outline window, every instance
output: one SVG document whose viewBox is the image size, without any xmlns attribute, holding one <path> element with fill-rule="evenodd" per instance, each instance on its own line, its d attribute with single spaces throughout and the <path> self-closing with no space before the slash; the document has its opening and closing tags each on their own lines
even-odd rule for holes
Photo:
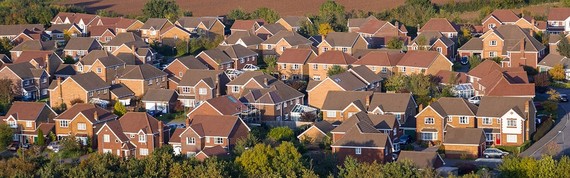
<svg viewBox="0 0 570 178">
<path fill-rule="evenodd" d="M 326 46 L 324 49 L 323 47 L 323 52 L 329 51 L 328 50 L 328 48 Z"/>
<path fill-rule="evenodd" d="M 242 58 L 241 60 L 240 58 L 240 64 L 246 63 L 244 62 L 246 61 Z"/>
<path fill-rule="evenodd" d="M 508 119 L 507 122 L 507 127 L 517 127 L 516 120 L 514 119 Z"/>
<path fill-rule="evenodd" d="M 401 67 L 401 72 L 406 72 L 406 67 Z"/>
<path fill-rule="evenodd" d="M 69 121 L 65 120 L 61 120 L 60 123 L 60 127 L 67 128 L 69 125 Z"/>
<path fill-rule="evenodd" d="M 327 111 L 327 117 L 336 117 L 336 112 L 334 111 Z"/>
<path fill-rule="evenodd" d="M 360 155 L 362 150 L 360 149 L 362 148 L 355 148 L 355 153 L 356 155 Z"/>
<path fill-rule="evenodd" d="M 139 135 L 138 141 L 142 143 L 142 142 L 146 142 L 146 135 Z"/>
<path fill-rule="evenodd" d="M 402 114 L 398 113 L 396 113 L 395 116 L 398 121 L 401 121 Z"/>
<path fill-rule="evenodd" d="M 267 49 L 272 49 L 272 45 L 267 45 Z"/>
<path fill-rule="evenodd" d="M 84 123 L 78 123 L 77 128 L 79 130 L 86 130 L 86 124 Z"/>
<path fill-rule="evenodd" d="M 47 83 L 47 77 L 43 77 L 41 78 L 42 82 L 43 83 Z"/>
<path fill-rule="evenodd" d="M 486 141 L 489 142 L 493 142 L 494 140 L 492 134 L 488 133 L 485 133 Z"/>
<path fill-rule="evenodd" d="M 17 122 L 14 120 L 10 121 L 8 121 L 8 125 L 12 128 L 17 128 Z"/>
<path fill-rule="evenodd" d="M 489 24 L 488 23 L 488 28 L 491 29 L 495 27 L 496 25 L 493 23 Z"/>
<path fill-rule="evenodd" d="M 223 144 L 223 138 L 221 137 L 214 137 L 214 143 L 217 144 Z"/>
<path fill-rule="evenodd" d="M 206 136 L 205 141 L 206 139 L 206 143 L 210 143 L 210 137 Z"/>
<path fill-rule="evenodd" d="M 110 142 L 110 135 L 106 134 L 104 135 L 103 136 L 103 141 L 107 143 Z"/>
<path fill-rule="evenodd" d="M 517 135 L 507 135 L 507 142 L 510 143 L 516 143 L 517 141 Z"/>
<path fill-rule="evenodd" d="M 151 30 L 150 33 L 152 35 L 156 35 L 156 31 L 155 30 Z"/>
<path fill-rule="evenodd" d="M 107 153 L 111 154 L 112 153 L 112 149 L 103 149 L 103 153 Z"/>
<path fill-rule="evenodd" d="M 350 112 L 346 115 L 349 117 L 350 117 L 355 114 L 354 112 Z"/>
<path fill-rule="evenodd" d="M 468 124 L 469 122 L 468 117 L 464 116 L 460 116 L 459 118 L 460 124 Z"/>
<path fill-rule="evenodd" d="M 426 118 L 424 118 L 424 123 L 427 124 L 434 124 L 435 123 L 434 118 L 428 117 Z"/>
<path fill-rule="evenodd" d="M 179 72 L 179 76 L 182 77 L 183 76 L 183 72 Z"/>
<path fill-rule="evenodd" d="M 285 51 L 286 47 L 284 46 L 282 46 L 282 50 L 280 51 Z"/>
<path fill-rule="evenodd" d="M 85 51 L 81 50 L 80 49 L 77 53 L 77 54 L 83 56 L 81 55 L 85 55 Z"/>
<path fill-rule="evenodd" d="M 239 91 L 239 86 L 232 86 L 232 92 L 234 93 L 238 93 Z"/>
<path fill-rule="evenodd" d="M 47 95 L 48 93 L 48 89 L 42 89 L 41 95 L 42 94 L 43 95 Z"/>
<path fill-rule="evenodd" d="M 78 66 L 78 71 L 82 72 L 83 70 L 83 66 Z"/>
<path fill-rule="evenodd" d="M 206 95 L 207 93 L 207 92 L 206 88 L 199 88 L 199 94 L 202 95 Z"/>
<path fill-rule="evenodd" d="M 320 76 L 313 76 L 313 80 L 318 81 L 320 81 L 321 77 L 320 79 Z"/>
<path fill-rule="evenodd" d="M 24 80 L 23 82 L 23 86 L 26 86 L 30 84 L 30 81 L 28 80 Z"/>
<path fill-rule="evenodd" d="M 428 132 L 426 133 L 421 133 L 422 139 L 423 140 L 437 140 L 437 133 L 433 132 Z"/>
<path fill-rule="evenodd" d="M 453 118 L 452 117 L 448 117 L 447 122 L 453 122 Z"/>
<path fill-rule="evenodd" d="M 298 70 L 299 69 L 299 65 L 297 64 L 293 64 L 292 69 L 294 70 Z"/>
<path fill-rule="evenodd" d="M 194 137 L 187 137 L 186 140 L 187 145 L 195 145 L 196 143 L 196 141 Z"/>
<path fill-rule="evenodd" d="M 387 74 L 387 67 L 382 67 L 381 72 L 385 74 L 386 72 Z"/>
<path fill-rule="evenodd" d="M 496 46 L 497 45 L 497 41 L 495 40 L 493 40 L 489 42 L 489 45 L 492 46 Z"/>
<path fill-rule="evenodd" d="M 487 125 L 491 125 L 492 123 L 492 119 L 490 118 L 482 118 L 482 124 Z"/>
<path fill-rule="evenodd" d="M 497 55 L 498 54 L 494 51 L 490 51 L 489 53 L 489 57 L 496 57 Z"/>
<path fill-rule="evenodd" d="M 318 64 L 313 64 L 313 69 L 316 70 L 318 69 Z"/>
<path fill-rule="evenodd" d="M 148 85 L 152 85 L 153 81 L 151 78 L 148 82 Z"/>
<path fill-rule="evenodd" d="M 105 37 L 105 41 L 109 42 L 107 41 L 111 41 L 112 38 L 108 36 L 109 37 Z"/>
<path fill-rule="evenodd" d="M 347 48 L 342 48 L 342 52 L 346 53 L 347 52 Z"/>
<path fill-rule="evenodd" d="M 140 155 L 144 155 L 144 156 L 148 155 L 148 149 L 142 148 L 140 150 Z"/>
<path fill-rule="evenodd" d="M 324 65 L 322 65 L 323 70 L 324 69 L 328 69 L 328 67 L 325 63 Z"/>
<path fill-rule="evenodd" d="M 32 122 L 30 121 L 26 121 L 26 127 L 32 127 Z"/>
<path fill-rule="evenodd" d="M 443 51 L 441 47 L 438 47 L 436 48 L 437 52 L 442 53 Z"/>
<path fill-rule="evenodd" d="M 281 64 L 281 68 L 284 69 L 288 68 L 287 67 L 287 65 L 285 64 Z"/>
<path fill-rule="evenodd" d="M 190 93 L 190 87 L 182 87 L 182 92 L 185 93 Z"/>
<path fill-rule="evenodd" d="M 186 155 L 188 157 L 192 157 L 196 155 L 196 152 L 187 152 Z"/>
</svg>

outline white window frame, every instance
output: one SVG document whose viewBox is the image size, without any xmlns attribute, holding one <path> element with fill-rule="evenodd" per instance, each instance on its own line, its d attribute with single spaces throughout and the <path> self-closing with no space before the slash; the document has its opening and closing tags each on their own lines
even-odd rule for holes
<svg viewBox="0 0 570 178">
<path fill-rule="evenodd" d="M 26 121 L 26 127 L 32 127 L 32 121 Z"/>
<path fill-rule="evenodd" d="M 497 46 L 497 41 L 496 40 L 493 40 L 489 41 L 489 46 Z"/>
<path fill-rule="evenodd" d="M 60 127 L 65 128 L 69 127 L 69 121 L 65 120 L 60 120 Z"/>
<path fill-rule="evenodd" d="M 110 141 L 110 135 L 106 134 L 104 134 L 103 137 L 103 142 L 109 143 Z"/>
<path fill-rule="evenodd" d="M 239 91 L 239 86 L 233 86 L 231 87 L 232 89 L 232 93 L 239 93 L 240 89 Z"/>
<path fill-rule="evenodd" d="M 327 115 L 326 113 L 327 117 L 336 117 L 337 116 L 336 111 L 327 111 Z"/>
<path fill-rule="evenodd" d="M 425 118 L 424 119 L 424 124 L 433 125 L 435 124 L 435 119 L 432 117 L 427 117 Z"/>
<path fill-rule="evenodd" d="M 186 137 L 186 144 L 189 145 L 195 145 L 196 144 L 196 140 L 195 137 Z"/>
<path fill-rule="evenodd" d="M 191 92 L 191 88 L 189 87 L 182 87 L 182 92 L 185 93 L 190 93 Z"/>
<path fill-rule="evenodd" d="M 421 135 L 422 140 L 437 140 L 438 134 L 435 132 L 422 132 Z M 429 138 L 425 136 L 430 135 L 430 138 Z"/>
<path fill-rule="evenodd" d="M 80 130 L 86 130 L 86 123 L 78 123 L 77 125 L 77 129 Z"/>
<path fill-rule="evenodd" d="M 312 66 L 313 70 L 318 70 L 318 64 L 313 64 L 313 68 Z"/>
<path fill-rule="evenodd" d="M 483 117 L 482 120 L 482 124 L 485 125 L 491 125 L 492 123 L 492 119 L 487 117 Z"/>
<path fill-rule="evenodd" d="M 293 64 L 292 67 L 293 70 L 298 70 L 299 68 L 299 64 Z"/>
<path fill-rule="evenodd" d="M 437 52 L 442 53 L 443 52 L 442 47 L 438 47 L 436 48 Z"/>
<path fill-rule="evenodd" d="M 148 149 L 144 148 L 140 148 L 140 153 L 138 154 L 145 156 L 149 154 L 148 151 Z"/>
<path fill-rule="evenodd" d="M 493 136 L 493 134 L 491 133 L 485 133 L 486 141 L 487 142 L 493 142 L 494 141 Z"/>
<path fill-rule="evenodd" d="M 141 134 L 143 135 L 139 135 L 138 140 L 138 142 L 143 143 L 145 143 L 147 141 L 146 136 L 147 135 Z"/>
<path fill-rule="evenodd" d="M 11 129 L 12 128 L 17 128 L 17 121 L 13 120 L 9 120 L 11 121 L 7 121 L 7 122 Z"/>
<path fill-rule="evenodd" d="M 208 93 L 206 88 L 199 88 L 199 95 L 207 95 L 207 93 Z"/>
<path fill-rule="evenodd" d="M 466 116 L 460 116 L 459 119 L 459 123 L 462 124 L 469 124 L 469 118 Z"/>
<path fill-rule="evenodd" d="M 355 148 L 355 154 L 357 155 L 361 155 L 362 153 L 362 149 L 360 148 Z"/>
<path fill-rule="evenodd" d="M 381 73 L 385 73 L 384 74 L 388 72 L 388 68 L 386 67 L 382 67 L 381 72 Z"/>
<path fill-rule="evenodd" d="M 517 121 L 514 119 L 507 119 L 507 127 L 517 127 Z"/>
<path fill-rule="evenodd" d="M 518 137 L 518 135 L 507 135 L 506 142 L 509 143 L 517 143 Z"/>
<path fill-rule="evenodd" d="M 489 51 L 489 57 L 497 57 L 497 55 L 496 51 Z"/>
<path fill-rule="evenodd" d="M 214 144 L 223 144 L 224 142 L 222 137 L 214 137 Z"/>
</svg>

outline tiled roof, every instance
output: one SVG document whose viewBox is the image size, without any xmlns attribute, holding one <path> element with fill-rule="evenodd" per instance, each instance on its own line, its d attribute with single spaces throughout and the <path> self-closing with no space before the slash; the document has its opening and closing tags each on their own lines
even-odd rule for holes
<svg viewBox="0 0 570 178">
<path fill-rule="evenodd" d="M 127 32 L 125 33 L 116 34 L 118 35 L 112 39 L 112 40 L 105 44 L 105 46 L 120 46 L 124 44 L 128 46 L 130 49 L 131 45 L 135 45 L 137 47 L 149 46 L 141 39 L 141 37 L 136 34 L 132 32 Z"/>
<path fill-rule="evenodd" d="M 120 118 L 118 120 L 120 123 L 122 131 L 126 133 L 137 133 L 141 130 L 147 134 L 154 133 L 158 133 L 160 128 L 159 124 L 159 120 L 149 115 L 148 113 L 144 112 L 128 112 L 125 114 Z"/>
<path fill-rule="evenodd" d="M 329 32 L 324 39 L 324 41 L 333 47 L 351 47 L 356 43 L 357 39 L 361 37 L 360 34 L 356 33 L 342 32 Z"/>
<path fill-rule="evenodd" d="M 113 84 L 115 85 L 111 85 L 110 92 L 118 98 L 126 97 L 130 96 L 134 96 L 134 92 L 125 85 L 123 84 Z"/>
<path fill-rule="evenodd" d="M 485 96 L 481 98 L 479 108 L 476 115 L 479 117 L 501 117 L 507 113 L 508 111 L 512 109 L 516 111 L 521 111 L 519 112 L 525 111 L 525 104 L 532 108 L 532 98 L 524 97 L 501 97 L 489 96 Z M 525 113 L 518 113 L 525 118 L 529 116 Z"/>
<path fill-rule="evenodd" d="M 374 92 L 370 91 L 329 91 L 326 95 L 325 101 L 321 109 L 324 110 L 342 110 L 349 106 L 352 102 L 358 101 L 364 106 L 365 106 L 370 102 L 370 98 Z M 363 107 L 363 111 L 367 110 Z"/>
<path fill-rule="evenodd" d="M 55 119 L 70 120 L 77 116 L 80 112 L 92 122 L 100 121 L 104 120 L 108 120 L 112 119 L 117 118 L 117 116 L 107 110 L 97 106 L 94 104 L 83 103 L 79 103 L 72 106 L 55 118 Z M 95 112 L 97 113 L 98 117 L 99 118 L 94 118 Z"/>
<path fill-rule="evenodd" d="M 141 101 L 146 102 L 159 102 L 157 101 L 164 102 L 169 102 L 174 100 L 177 98 L 177 94 L 175 90 L 171 89 L 148 89 L 145 93 Z"/>
<path fill-rule="evenodd" d="M 432 18 L 418 30 L 423 33 L 425 31 L 430 31 L 449 32 L 458 32 L 459 30 L 458 26 L 445 18 Z"/>
<path fill-rule="evenodd" d="M 190 56 L 185 56 L 176 58 L 171 64 L 177 61 L 178 62 L 179 62 L 185 67 L 188 69 L 207 69 L 209 68 L 193 56 L 189 55 Z"/>
<path fill-rule="evenodd" d="M 563 21 L 570 17 L 570 8 L 551 8 L 548 13 L 548 15 L 547 19 L 550 21 Z"/>
<path fill-rule="evenodd" d="M 478 107 L 475 105 L 462 98 L 443 97 L 432 103 L 429 105 L 437 112 L 444 117 L 450 115 L 472 116 L 473 116 L 477 113 Z"/>
<path fill-rule="evenodd" d="M 485 143 L 485 137 L 484 132 L 482 128 L 456 128 L 448 127 L 447 130 L 443 144 L 463 144 L 476 145 L 478 146 L 484 143 Z"/>
<path fill-rule="evenodd" d="M 123 79 L 130 79 L 145 80 L 152 79 L 160 77 L 165 77 L 167 74 L 164 72 L 151 65 L 147 64 L 144 64 L 140 65 L 127 65 L 124 72 L 122 72 L 122 75 L 118 78 Z"/>
<path fill-rule="evenodd" d="M 232 132 L 238 124 L 243 124 L 240 118 L 236 116 L 213 116 L 197 115 L 191 120 L 190 125 L 187 129 L 192 129 L 197 132 L 201 136 L 212 136 L 229 137 Z"/>
<path fill-rule="evenodd" d="M 57 47 L 56 42 L 52 40 L 53 41 L 47 41 L 33 40 L 29 40 L 23 42 L 11 49 L 11 51 L 22 51 L 33 50 L 40 51 L 38 50 L 47 51 L 52 51 L 56 49 Z"/>
<path fill-rule="evenodd" d="M 383 66 L 396 66 L 397 64 L 402 58 L 405 54 L 405 53 L 394 52 L 388 51 L 371 51 L 362 56 L 359 60 L 353 63 L 355 65 L 362 65 Z"/>
<path fill-rule="evenodd" d="M 369 85 L 374 83 L 382 81 L 383 79 L 366 66 L 356 66 L 358 67 L 353 67 L 348 70 L 348 71 L 352 73 L 365 83 Z"/>
<path fill-rule="evenodd" d="M 226 96 L 222 96 L 216 97 L 205 101 L 208 103 L 221 113 L 224 115 L 232 115 L 240 112 L 241 109 L 245 109 L 248 107 L 245 105 L 237 99 L 232 96 L 228 95 L 224 95 Z"/>
<path fill-rule="evenodd" d="M 454 84 L 467 83 L 469 82 L 469 78 L 467 74 L 463 72 L 457 72 L 445 70 L 440 70 L 434 77 L 437 81 L 438 82 L 444 84 Z M 451 79 L 454 79 L 454 81 L 451 81 Z"/>
<path fill-rule="evenodd" d="M 471 38 L 468 42 L 462 45 L 458 50 L 475 50 L 479 51 L 483 49 L 483 42 L 481 38 Z"/>
<path fill-rule="evenodd" d="M 39 119 L 48 119 L 46 118 L 40 118 L 41 116 L 41 112 L 45 109 L 46 109 L 50 110 L 46 103 L 40 102 L 23 102 L 17 101 L 12 103 L 12 105 L 7 112 L 5 116 L 0 116 L 3 120 L 4 119 L 11 115 L 15 117 L 18 120 L 26 120 L 33 121 Z M 57 113 L 53 113 L 54 116 Z"/>
<path fill-rule="evenodd" d="M 477 77 L 478 78 L 482 78 L 487 75 L 493 71 L 498 70 L 502 70 L 501 66 L 492 60 L 484 60 L 478 65 L 474 68 L 469 71 L 468 74 L 468 75 Z"/>
<path fill-rule="evenodd" d="M 408 51 L 397 64 L 399 66 L 405 66 L 414 67 L 429 68 L 431 65 L 441 54 L 436 51 L 430 51 L 414 50 L 412 51 Z"/>
<path fill-rule="evenodd" d="M 226 44 L 230 45 L 237 44 L 239 40 L 240 40 L 248 46 L 253 45 L 257 45 L 263 42 L 263 40 L 254 34 L 251 34 L 251 32 L 245 31 L 237 31 L 233 33 L 224 40 Z"/>
<path fill-rule="evenodd" d="M 285 22 L 293 27 L 300 27 L 304 21 L 310 20 L 307 17 L 303 16 L 287 16 L 280 18 L 283 19 Z"/>
<path fill-rule="evenodd" d="M 90 91 L 98 89 L 109 88 L 111 86 L 104 81 L 97 75 L 93 72 L 89 72 L 87 73 L 79 74 L 71 76 L 64 81 L 66 81 L 72 79 L 80 86 L 86 90 L 86 91 Z"/>
<path fill-rule="evenodd" d="M 76 38 L 71 38 L 67 43 L 64 49 L 65 50 L 92 50 L 92 46 L 93 44 L 97 44 L 97 46 L 95 46 L 95 48 L 99 48 L 102 46 L 98 46 L 98 43 L 94 38 L 86 37 L 74 37 Z"/>
<path fill-rule="evenodd" d="M 177 22 L 183 27 L 186 28 L 197 28 L 200 23 L 204 24 L 205 27 L 209 29 L 211 28 L 214 23 L 218 20 L 216 17 L 180 17 Z"/>
<path fill-rule="evenodd" d="M 217 70 L 197 69 L 190 69 L 185 72 L 183 76 L 178 85 L 179 86 L 194 86 L 200 82 L 202 80 L 209 86 L 213 88 L 216 88 L 216 83 L 215 83 L 218 79 L 218 75 L 224 74 L 224 70 Z"/>
<path fill-rule="evenodd" d="M 381 133 L 368 123 L 366 122 L 356 122 L 342 137 L 342 138 L 333 143 L 330 147 L 350 146 L 359 147 L 371 147 L 384 148 L 388 143 L 389 137 L 387 134 Z"/>
<path fill-rule="evenodd" d="M 223 50 L 225 54 L 229 56 L 230 58 L 235 59 L 242 58 L 250 56 L 256 56 L 259 54 L 241 45 L 231 45 L 229 46 L 218 46 L 219 49 Z"/>
<path fill-rule="evenodd" d="M 416 167 L 425 169 L 428 168 L 435 169 L 443 165 L 437 165 L 439 164 L 443 164 L 443 160 L 442 159 L 438 153 L 434 151 L 408 151 L 402 150 L 399 155 L 398 158 L 397 162 L 411 161 Z"/>
<path fill-rule="evenodd" d="M 253 29 L 253 28 L 257 22 L 258 25 L 260 25 L 258 21 L 256 20 L 235 20 L 232 26 L 231 27 L 232 30 L 248 30 Z"/>
<path fill-rule="evenodd" d="M 284 50 L 283 54 L 278 58 L 277 63 L 288 63 L 301 64 L 305 64 L 309 59 L 312 53 L 313 55 L 314 53 L 312 50 L 308 49 L 294 49 L 290 48 L 285 50 Z"/>
<path fill-rule="evenodd" d="M 515 22 L 520 19 L 512 10 L 504 9 L 498 9 L 494 11 L 491 14 L 485 18 L 484 19 L 484 20 L 490 17 L 491 16 L 495 17 L 498 20 L 503 23 L 511 22 Z"/>
<path fill-rule="evenodd" d="M 202 51 L 202 53 L 206 55 L 213 60 L 218 64 L 221 64 L 230 63 L 234 61 L 222 50 L 218 48 L 215 48 L 213 49 Z"/>
<path fill-rule="evenodd" d="M 295 32 L 285 31 L 287 30 L 282 30 L 273 35 L 263 42 L 261 43 L 264 44 L 275 44 L 282 40 L 284 40 L 292 46 L 295 46 L 305 44 L 312 44 L 312 41 L 311 41 L 306 38 Z"/>
<path fill-rule="evenodd" d="M 149 18 L 140 29 L 150 29 L 152 28 L 156 30 L 160 30 L 167 24 L 171 23 L 168 19 L 162 18 Z"/>
<path fill-rule="evenodd" d="M 371 98 L 368 110 L 370 112 L 374 110 L 378 107 L 380 107 L 383 112 L 406 112 L 407 108 L 408 105 L 412 96 L 411 93 L 374 93 Z"/>
<path fill-rule="evenodd" d="M 272 34 L 274 35 L 281 31 L 287 31 L 286 28 L 281 25 L 281 24 L 276 23 L 274 24 L 264 24 L 262 27 L 268 31 Z"/>
<path fill-rule="evenodd" d="M 44 29 L 42 24 L 20 24 L 18 25 L 0 25 L 0 36 L 17 35 L 21 33 L 25 30 L 27 30 L 25 29 L 33 31 L 40 30 L 44 30 Z"/>
<path fill-rule="evenodd" d="M 109 52 L 108 52 L 104 50 L 93 50 L 82 58 L 81 58 L 80 62 L 84 65 L 93 65 L 98 59 L 104 66 L 108 67 L 112 66 L 125 65 L 125 62 Z"/>
<path fill-rule="evenodd" d="M 540 66 L 544 66 L 553 67 L 558 64 L 562 64 L 565 69 L 569 67 L 570 67 L 570 59 L 567 58 L 567 57 L 556 54 L 550 53 L 537 64 Z"/>
<path fill-rule="evenodd" d="M 327 51 L 321 54 L 317 57 L 308 62 L 308 63 L 329 64 L 343 65 L 347 65 L 355 63 L 355 62 L 359 60 L 357 59 L 352 56 L 341 51 L 331 50 L 332 51 Z"/>
<path fill-rule="evenodd" d="M 36 69 L 32 64 L 28 63 L 18 63 L 16 64 L 6 65 L 5 68 L 9 69 L 13 72 L 19 77 L 23 79 L 39 78 L 44 71 L 45 73 L 45 70 L 43 69 Z"/>
<path fill-rule="evenodd" d="M 419 43 L 418 40 L 423 38 L 424 39 L 429 43 L 424 45 L 432 45 L 439 40 L 442 41 L 443 44 L 449 47 L 450 47 L 455 44 L 454 42 L 442 34 L 441 32 L 437 31 L 424 31 L 413 40 L 412 39 L 412 43 Z"/>
</svg>

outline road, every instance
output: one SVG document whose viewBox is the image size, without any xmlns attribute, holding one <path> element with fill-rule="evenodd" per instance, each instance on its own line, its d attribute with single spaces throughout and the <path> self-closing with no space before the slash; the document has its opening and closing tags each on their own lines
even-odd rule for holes
<svg viewBox="0 0 570 178">
<path fill-rule="evenodd" d="M 540 140 L 535 143 L 528 149 L 521 154 L 521 156 L 531 156 L 538 159 L 544 154 L 548 153 L 553 154 L 557 157 L 564 155 L 570 155 L 570 124 L 568 111 L 570 111 L 570 102 L 559 103 L 559 107 L 562 111 L 559 113 L 560 121 L 555 127 Z M 564 94 L 570 95 L 570 89 L 556 89 L 559 93 Z"/>
</svg>

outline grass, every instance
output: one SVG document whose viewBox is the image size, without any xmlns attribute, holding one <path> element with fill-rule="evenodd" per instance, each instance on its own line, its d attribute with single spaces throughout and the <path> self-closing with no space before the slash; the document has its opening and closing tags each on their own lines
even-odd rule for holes
<svg viewBox="0 0 570 178">
<path fill-rule="evenodd" d="M 166 123 L 173 122 L 184 122 L 186 118 L 186 116 L 185 112 L 180 112 L 176 113 L 171 113 L 165 114 L 161 116 L 157 117 L 157 119 Z"/>
<path fill-rule="evenodd" d="M 556 88 L 570 88 L 570 82 L 551 82 L 550 86 Z"/>
<path fill-rule="evenodd" d="M 531 144 L 531 142 L 530 141 L 526 141 L 520 146 L 497 146 L 495 147 L 501 150 L 506 151 L 510 153 L 513 153 L 513 155 L 517 155 L 527 149 Z"/>
</svg>

